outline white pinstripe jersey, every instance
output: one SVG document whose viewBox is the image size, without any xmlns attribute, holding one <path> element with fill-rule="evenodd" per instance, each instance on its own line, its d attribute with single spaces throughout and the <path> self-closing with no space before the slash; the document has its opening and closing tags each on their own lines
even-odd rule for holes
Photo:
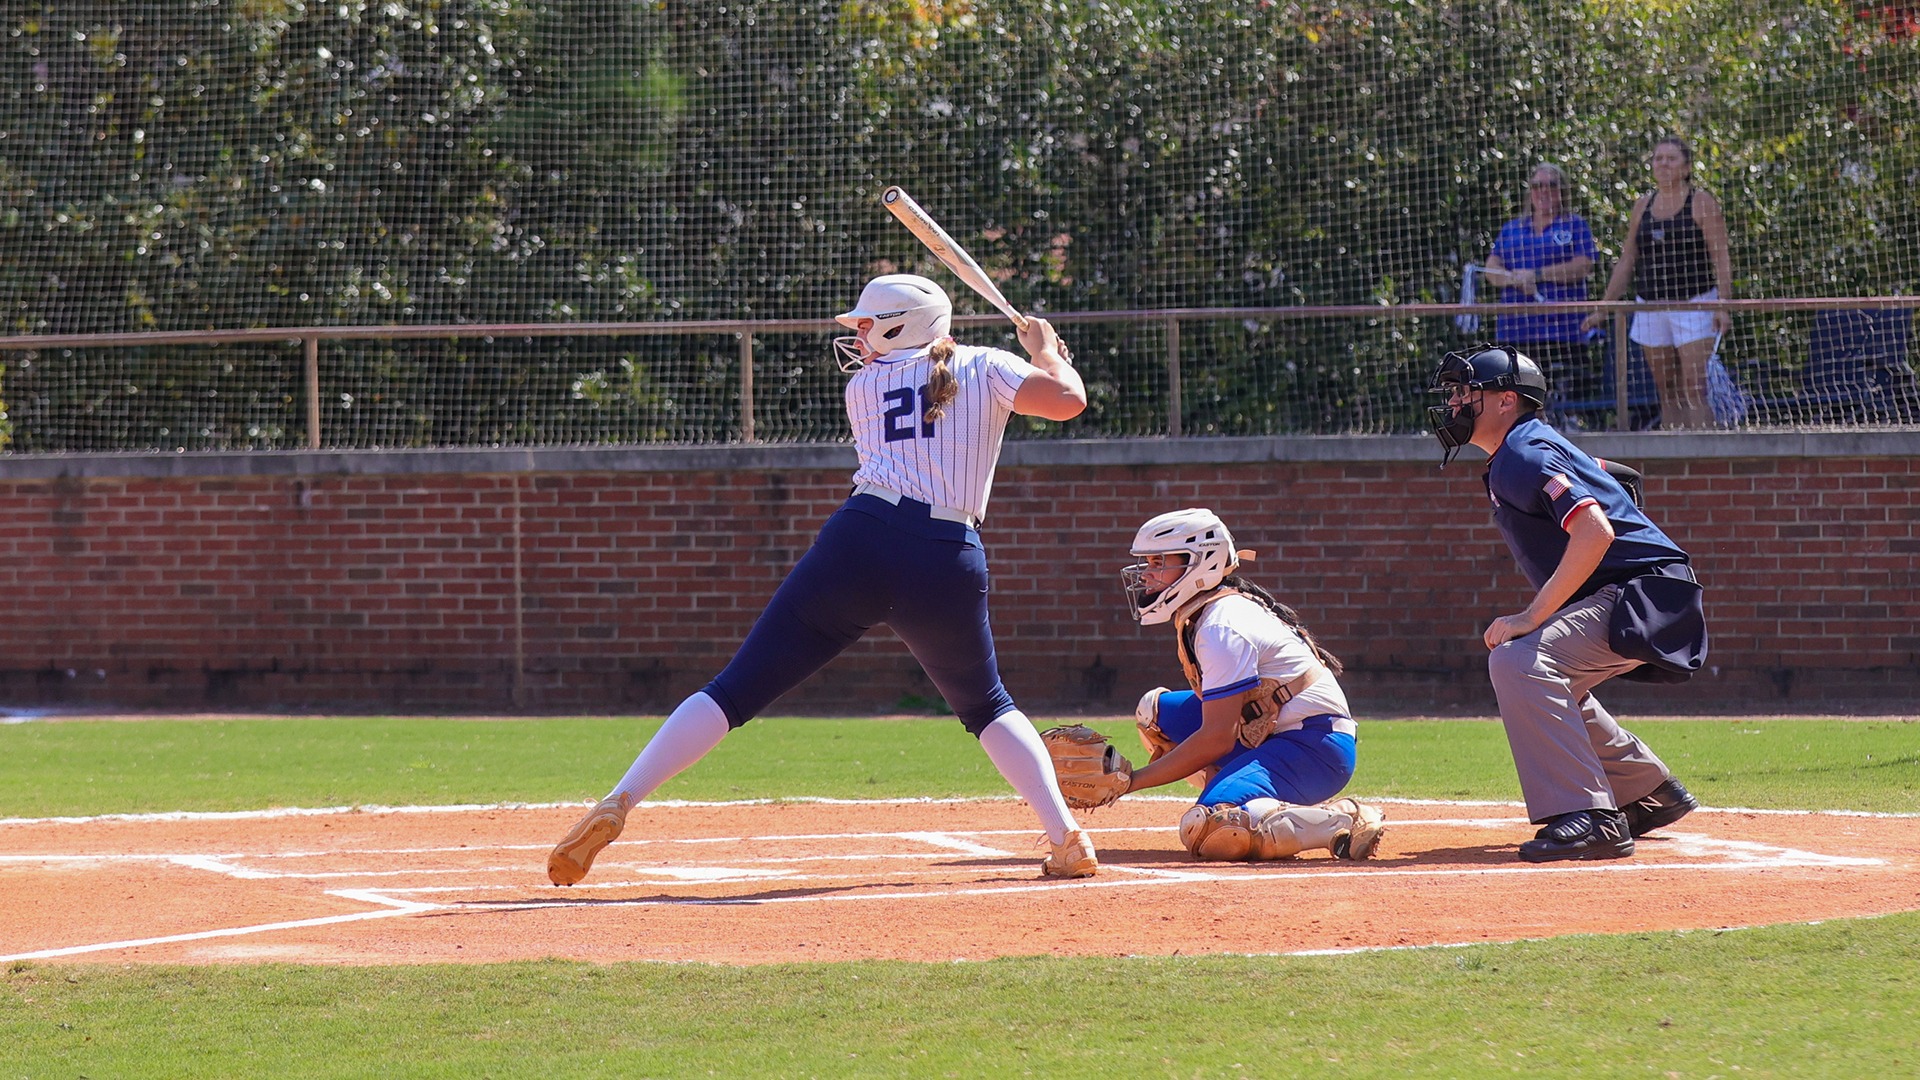
<svg viewBox="0 0 1920 1080">
<path fill-rule="evenodd" d="M 852 483 L 875 483 L 927 504 L 961 510 L 983 519 L 1006 426 L 1017 390 L 1037 369 L 1026 360 L 1005 350 L 958 344 L 948 366 L 957 380 L 957 395 L 938 421 L 924 421 L 924 387 L 933 370 L 925 348 L 868 363 L 851 377 L 845 392 L 846 407 L 860 461 Z"/>
</svg>

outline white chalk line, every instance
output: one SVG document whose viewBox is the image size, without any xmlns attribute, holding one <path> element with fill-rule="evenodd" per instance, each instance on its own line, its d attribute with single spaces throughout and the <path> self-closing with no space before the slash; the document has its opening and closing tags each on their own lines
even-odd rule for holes
<svg viewBox="0 0 1920 1080">
<path fill-rule="evenodd" d="M 413 914 L 440 909 L 444 906 L 395 899 L 360 890 L 346 890 L 332 895 L 383 906 L 378 910 L 246 926 L 230 927 L 171 935 L 71 946 L 0 956 L 0 962 L 8 962 L 58 958 L 91 953 L 250 935 L 302 928 L 355 922 Z"/>
<path fill-rule="evenodd" d="M 288 818 L 391 814 L 434 814 L 567 809 L 581 809 L 595 805 L 592 801 L 511 802 L 439 805 L 384 805 L 372 804 L 309 808 L 287 807 L 229 811 L 183 811 L 65 816 L 0 818 L 0 828 L 55 824 L 70 825 L 110 822 L 120 823 L 270 820 Z M 790 804 L 859 807 L 866 806 L 961 805 L 1021 802 L 1014 796 L 862 799 L 808 797 L 705 801 L 695 800 L 648 800 L 635 805 L 633 812 L 687 808 L 732 808 Z M 1693 812 L 1769 816 L 1820 816 L 1898 819 L 1920 818 L 1920 812 L 1883 812 L 1837 809 L 1817 810 L 1703 806 Z M 1408 806 L 1524 808 L 1520 802 L 1493 800 L 1443 800 L 1369 796 L 1353 796 L 1371 804 Z M 1181 796 L 1129 795 L 1126 801 L 1192 805 L 1193 799 Z"/>
<path fill-rule="evenodd" d="M 1503 876 L 1513 874 L 1693 871 L 1720 872 L 1789 867 L 1834 869 L 1885 864 L 1885 860 L 1828 855 L 1746 841 L 1721 840 L 1694 833 L 1665 833 L 1664 838 L 1691 861 L 1447 868 L 1317 867 L 1309 863 L 1287 864 L 1284 876 L 1272 868 L 1236 867 L 1235 871 L 1106 865 L 1107 874 L 1091 879 L 799 896 L 430 901 L 404 898 L 411 895 L 528 890 L 527 883 L 475 883 L 325 890 L 325 894 L 375 905 L 378 910 L 144 938 L 92 943 L 0 956 L 0 962 L 46 959 L 452 910 L 496 912 L 589 907 L 750 906 L 769 904 L 933 899 L 1074 889 L 1162 887 L 1172 885 L 1260 883 L 1368 876 L 1439 878 Z M 624 888 L 751 883 L 787 885 L 874 880 L 872 872 L 836 874 L 798 873 L 781 868 L 821 862 L 896 862 L 902 858 L 925 860 L 963 854 L 1011 860 L 1022 856 L 970 838 L 1032 836 L 1033 829 L 880 832 L 779 834 L 749 837 L 647 838 L 642 845 L 733 845 L 826 840 L 895 840 L 928 844 L 938 850 L 906 854 L 891 852 L 728 859 L 729 866 L 680 864 L 645 867 L 610 862 L 602 865 L 654 876 L 576 886 L 581 891 L 601 892 Z M 250 853 L 28 854 L 0 855 L 0 864 L 88 864 L 146 860 L 248 880 L 358 878 L 528 872 L 524 866 L 351 871 L 266 870 L 237 865 L 239 860 L 338 857 L 345 855 L 421 855 L 539 850 L 547 845 L 468 845 L 414 848 Z M 1518 818 L 1393 819 L 1394 827 L 1427 826 L 1509 828 L 1525 822 Z M 1095 827 L 1092 833 L 1169 832 L 1166 826 Z M 911 871 L 896 871 L 881 877 L 919 876 Z M 1462 805 L 1424 800 L 1417 805 Z M 1348 950 L 1302 952 L 1313 956 Z"/>
<path fill-rule="evenodd" d="M 0 818 L 0 827 L 60 824 L 270 820 L 288 818 L 391 814 L 434 814 L 561 809 L 583 809 L 595 805 L 594 801 L 506 802 L 480 804 L 414 805 L 362 804 L 312 808 L 284 807 L 229 811 L 178 811 L 67 816 Z M 635 804 L 629 814 L 649 810 L 689 808 L 732 808 L 788 804 L 862 807 L 867 806 L 949 805 L 1021 802 L 1014 796 L 983 797 L 856 799 L 820 797 L 769 798 L 738 800 L 649 800 Z M 1137 796 L 1135 801 L 1192 803 L 1191 799 L 1163 796 Z"/>
</svg>

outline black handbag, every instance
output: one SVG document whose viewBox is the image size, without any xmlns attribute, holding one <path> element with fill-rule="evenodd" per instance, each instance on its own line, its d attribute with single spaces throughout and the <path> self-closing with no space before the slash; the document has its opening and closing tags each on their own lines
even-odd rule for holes
<svg viewBox="0 0 1920 1080">
<path fill-rule="evenodd" d="M 1673 562 L 1624 582 L 1609 622 L 1609 646 L 1617 655 L 1645 662 L 1639 667 L 1618 677 L 1632 681 L 1681 684 L 1702 668 L 1709 649 L 1703 602 L 1704 590 L 1688 565 Z"/>
</svg>

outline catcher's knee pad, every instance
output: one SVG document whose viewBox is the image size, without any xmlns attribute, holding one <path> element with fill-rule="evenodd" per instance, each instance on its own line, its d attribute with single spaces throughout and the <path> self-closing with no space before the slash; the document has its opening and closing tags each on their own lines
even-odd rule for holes
<svg viewBox="0 0 1920 1080">
<path fill-rule="evenodd" d="M 1183 846 L 1202 860 L 1217 861 L 1245 860 L 1252 856 L 1255 825 L 1251 816 L 1243 807 L 1223 803 L 1212 808 L 1200 803 L 1184 813 L 1179 826 Z"/>
<path fill-rule="evenodd" d="M 1158 703 L 1161 696 L 1169 691 L 1167 687 L 1156 687 L 1144 693 L 1137 704 L 1135 716 L 1137 725 L 1143 729 L 1158 726 Z"/>
</svg>

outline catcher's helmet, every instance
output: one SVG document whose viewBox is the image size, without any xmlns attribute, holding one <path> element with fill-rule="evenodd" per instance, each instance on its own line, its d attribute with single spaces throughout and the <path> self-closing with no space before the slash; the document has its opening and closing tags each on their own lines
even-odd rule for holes
<svg viewBox="0 0 1920 1080">
<path fill-rule="evenodd" d="M 1184 556 L 1184 572 L 1173 584 L 1152 592 L 1144 581 L 1147 574 L 1157 568 L 1140 561 L 1121 570 L 1132 614 L 1143 626 L 1166 622 L 1189 601 L 1215 588 L 1238 567 L 1240 559 L 1231 535 L 1220 518 L 1209 509 L 1189 508 L 1160 515 L 1146 522 L 1138 531 L 1130 551 L 1135 556 Z"/>
<path fill-rule="evenodd" d="M 1483 345 L 1474 350 L 1450 352 L 1444 356 L 1433 377 L 1432 393 L 1446 394 L 1456 385 L 1496 391 L 1513 390 L 1537 406 L 1545 406 L 1548 394 L 1547 380 L 1536 362 L 1509 346 Z"/>
<path fill-rule="evenodd" d="M 895 274 L 873 278 L 865 287 L 854 309 L 836 317 L 837 322 L 856 331 L 855 335 L 836 338 L 833 343 L 841 358 L 838 363 L 843 372 L 852 372 L 877 357 L 898 351 L 918 349 L 949 335 L 953 308 L 948 296 L 934 281 L 917 275 Z"/>
</svg>

